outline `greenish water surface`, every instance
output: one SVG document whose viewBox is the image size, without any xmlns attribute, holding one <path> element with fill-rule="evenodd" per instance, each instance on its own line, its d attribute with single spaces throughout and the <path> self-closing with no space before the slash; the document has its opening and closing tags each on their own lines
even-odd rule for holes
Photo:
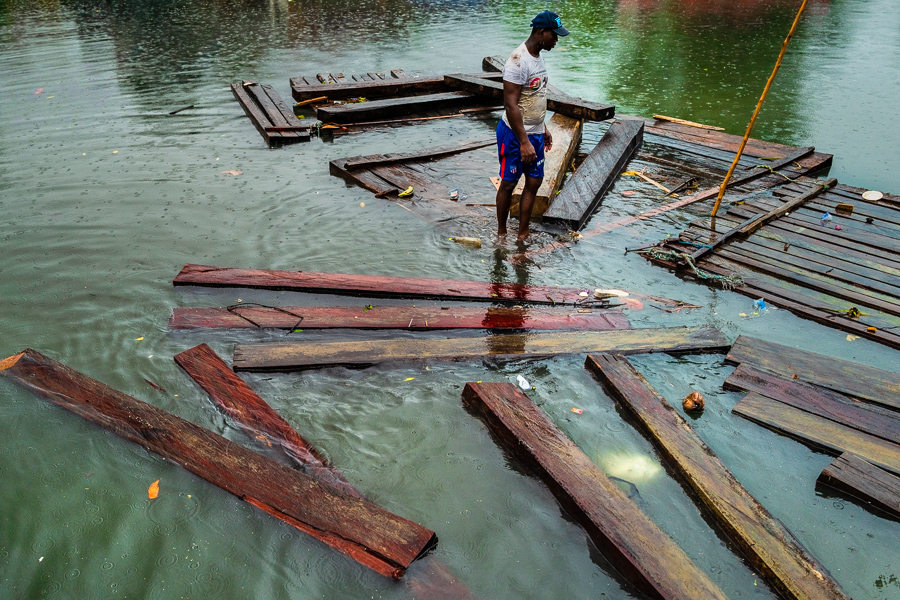
<svg viewBox="0 0 900 600">
<path fill-rule="evenodd" d="M 572 31 L 547 58 L 552 83 L 573 95 L 615 104 L 622 113 L 677 116 L 742 134 L 799 4 L 778 0 L 715 1 L 577 0 L 555 2 L 383 0 L 336 1 L 0 0 L 0 331 L 0 358 L 32 347 L 97 379 L 237 441 L 252 446 L 173 362 L 172 355 L 204 341 L 229 360 L 233 343 L 284 339 L 285 332 L 170 332 L 166 324 L 173 307 L 236 304 L 366 304 L 368 300 L 258 291 L 174 288 L 170 282 L 185 263 L 232 266 L 636 289 L 696 303 L 703 308 L 671 315 L 648 306 L 628 314 L 635 326 L 715 324 L 731 339 L 746 334 L 896 371 L 897 352 L 774 310 L 754 316 L 751 299 L 679 279 L 622 250 L 676 233 L 700 212 L 675 214 L 590 239 L 517 271 L 502 259 L 482 222 L 480 251 L 451 244 L 445 230 L 328 175 L 328 161 L 341 157 L 424 148 L 491 135 L 492 118 L 446 119 L 268 150 L 227 88 L 243 78 L 268 84 L 288 99 L 288 77 L 327 71 L 479 71 L 483 56 L 507 54 L 525 38 L 530 17 L 550 6 Z M 401 364 L 361 370 L 327 369 L 296 374 L 247 375 L 246 380 L 372 500 L 439 533 L 438 558 L 481 599 L 634 597 L 540 482 L 500 448 L 482 423 L 463 409 L 459 396 L 466 381 L 530 381 L 532 397 L 567 434 L 608 472 L 636 484 L 638 503 L 731 598 L 775 597 L 661 464 L 658 454 L 573 356 L 543 361 Z M 178 467 L 0 380 L 0 598 L 413 598 L 410 587 L 385 579 Z M 900 10 L 892 0 L 810 2 L 753 135 L 835 154 L 831 176 L 854 185 L 900 193 L 898 99 L 900 95 Z M 731 369 L 720 355 L 685 357 L 650 355 L 632 361 L 659 391 L 675 402 L 694 388 L 706 395 L 708 409 L 692 426 L 754 496 L 791 529 L 856 600 L 900 598 L 900 527 L 814 485 L 830 458 L 730 414 L 741 395 L 720 389 Z M 635 211 L 617 194 L 592 222 Z M 628 202 L 657 203 L 651 188 Z M 344 331 L 342 340 L 389 335 Z M 597 128 L 586 127 L 585 149 L 598 140 Z M 160 496 L 150 502 L 146 488 L 159 478 Z M 336 334 L 296 333 L 313 343 Z"/>
</svg>

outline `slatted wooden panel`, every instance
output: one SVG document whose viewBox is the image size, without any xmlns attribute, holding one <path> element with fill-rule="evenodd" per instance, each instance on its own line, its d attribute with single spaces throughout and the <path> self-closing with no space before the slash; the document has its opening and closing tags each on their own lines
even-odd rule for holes
<svg viewBox="0 0 900 600">
<path fill-rule="evenodd" d="M 290 108 L 286 106 L 277 93 L 271 86 L 252 83 L 236 83 L 231 85 L 231 89 L 236 99 L 268 145 L 273 146 L 310 140 L 310 134 L 307 127 L 297 119 Z"/>
<path fill-rule="evenodd" d="M 885 471 L 850 453 L 843 453 L 824 469 L 817 480 L 818 482 L 836 489 L 861 501 L 864 506 L 876 508 L 889 514 L 895 518 L 900 518 L 900 478 Z"/>
</svg>

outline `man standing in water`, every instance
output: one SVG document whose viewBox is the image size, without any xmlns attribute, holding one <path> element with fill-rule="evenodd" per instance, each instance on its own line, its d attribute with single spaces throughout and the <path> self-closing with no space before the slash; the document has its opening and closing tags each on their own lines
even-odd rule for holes
<svg viewBox="0 0 900 600">
<path fill-rule="evenodd" d="M 503 78 L 504 113 L 496 132 L 500 164 L 500 183 L 496 197 L 498 234 L 501 238 L 507 234 L 506 226 L 513 193 L 519 178 L 525 172 L 525 183 L 520 202 L 520 216 L 517 241 L 523 241 L 528 237 L 530 220 L 535 196 L 544 176 L 544 152 L 552 148 L 552 137 L 544 125 L 548 79 L 545 62 L 540 54 L 542 50 L 550 51 L 556 44 L 559 36 L 565 36 L 570 33 L 562 26 L 560 16 L 548 10 L 537 15 L 531 22 L 532 31 L 527 40 L 515 49 L 505 64 Z"/>
</svg>

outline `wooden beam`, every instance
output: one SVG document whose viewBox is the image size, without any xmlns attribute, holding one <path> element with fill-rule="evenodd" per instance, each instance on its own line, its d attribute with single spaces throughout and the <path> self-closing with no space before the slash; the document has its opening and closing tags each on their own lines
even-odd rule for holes
<svg viewBox="0 0 900 600">
<path fill-rule="evenodd" d="M 296 77 L 290 79 L 293 99 L 298 102 L 326 94 L 330 100 L 345 100 L 358 97 L 373 98 L 393 98 L 451 91 L 445 84 L 443 75 L 407 75 L 400 70 L 393 70 L 388 78 L 369 81 L 349 81 L 338 83 L 307 83 L 308 78 Z M 472 77 L 496 78 L 496 75 L 488 73 L 474 73 Z"/>
<path fill-rule="evenodd" d="M 877 467 L 851 453 L 843 453 L 821 472 L 817 482 L 830 487 L 863 502 L 866 507 L 874 507 L 896 518 L 900 518 L 900 478 Z"/>
<path fill-rule="evenodd" d="M 492 106 L 481 96 L 462 91 L 451 91 L 442 93 L 404 98 L 393 98 L 348 104 L 327 104 L 319 106 L 316 111 L 316 118 L 324 123 L 348 124 L 397 117 L 412 117 L 427 111 L 455 109 L 476 106 Z"/>
<path fill-rule="evenodd" d="M 630 323 L 621 311 L 606 309 L 567 309 L 507 307 L 368 306 L 320 307 L 275 307 L 255 306 L 249 303 L 230 307 L 202 308 L 175 308 L 169 322 L 170 329 L 224 328 L 329 329 L 333 328 L 430 330 L 447 329 L 550 330 L 589 330 L 630 329 Z"/>
<path fill-rule="evenodd" d="M 585 528 L 594 543 L 608 561 L 632 584 L 649 597 L 657 599 L 726 599 L 725 595 L 655 523 L 579 448 L 524 394 L 510 383 L 470 383 L 463 388 L 463 402 L 482 417 L 504 445 L 538 474 L 567 512 Z"/>
<path fill-rule="evenodd" d="M 608 190 L 612 187 L 624 167 L 641 145 L 643 133 L 643 123 L 634 121 L 614 122 L 582 164 L 568 180 L 560 193 L 553 201 L 543 216 L 544 223 L 560 224 L 577 232 L 582 228 L 597 208 Z"/>
<path fill-rule="evenodd" d="M 603 121 L 613 118 L 615 114 L 615 107 L 555 93 L 547 92 L 547 106 L 548 110 L 579 119 L 598 121 Z M 445 82 L 449 87 L 462 90 L 498 100 L 502 103 L 503 99 L 503 82 L 486 78 L 461 74 L 453 74 L 444 76 Z"/>
<path fill-rule="evenodd" d="M 894 444 L 826 419 L 767 398 L 751 391 L 733 409 L 734 414 L 738 415 L 783 435 L 799 440 L 815 449 L 834 455 L 846 452 L 852 452 L 869 462 L 900 476 L 900 445 Z"/>
<path fill-rule="evenodd" d="M 738 337 L 725 359 L 732 364 L 747 363 L 755 367 L 790 378 L 796 376 L 798 380 L 809 383 L 896 410 L 900 410 L 900 374 L 875 368 L 865 365 L 822 355 L 742 335 Z"/>
<path fill-rule="evenodd" d="M 0 374 L 32 392 L 97 424 L 186 469 L 276 517 L 321 540 L 380 573 L 400 577 L 414 560 L 437 542 L 433 532 L 417 524 L 392 514 L 366 500 L 349 495 L 334 487 L 260 455 L 223 437 L 153 406 L 130 397 L 37 352 L 29 349 L 0 363 Z"/>
<path fill-rule="evenodd" d="M 532 212 L 533 217 L 542 216 L 556 197 L 565 177 L 566 173 L 579 149 L 582 137 L 583 120 L 570 117 L 560 114 L 554 114 L 546 125 L 553 138 L 553 146 L 545 155 L 544 171 L 545 175 L 535 197 Z M 526 179 L 522 176 L 514 189 L 510 209 L 510 215 L 519 219 L 519 209 L 521 198 Z"/>
<path fill-rule="evenodd" d="M 725 381 L 723 387 L 729 390 L 741 390 L 755 392 L 763 396 L 896 444 L 900 444 L 900 412 L 851 399 L 841 394 L 791 379 L 786 379 L 754 368 L 748 364 L 741 364 Z"/>
<path fill-rule="evenodd" d="M 448 146 L 426 149 L 411 153 L 394 153 L 360 156 L 344 159 L 343 167 L 349 170 L 353 170 L 406 162 L 418 162 L 438 159 L 496 144 L 496 138 L 481 139 Z"/>
<path fill-rule="evenodd" d="M 781 522 L 772 515 L 749 493 L 694 431 L 687 422 L 633 367 L 624 356 L 589 355 L 585 366 L 597 376 L 621 407 L 633 415 L 679 477 L 699 498 L 711 515 L 746 556 L 749 562 L 780 595 L 791 600 L 849 599 L 824 567 Z"/>
<path fill-rule="evenodd" d="M 286 342 L 235 345 L 233 365 L 234 370 L 269 371 L 285 371 L 335 366 L 364 367 L 388 361 L 457 360 L 480 360 L 488 357 L 511 360 L 593 352 L 613 351 L 625 354 L 656 352 L 687 353 L 720 351 L 729 344 L 718 330 L 710 326 L 695 327 L 683 327 L 582 332 L 540 332 L 524 334 L 501 334 L 484 337 L 440 337 L 393 339 L 374 339 L 361 341 L 320 343 Z"/>
</svg>

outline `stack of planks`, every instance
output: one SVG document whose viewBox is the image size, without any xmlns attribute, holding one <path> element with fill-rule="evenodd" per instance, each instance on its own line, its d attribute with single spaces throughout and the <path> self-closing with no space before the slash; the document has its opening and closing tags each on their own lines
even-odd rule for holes
<svg viewBox="0 0 900 600">
<path fill-rule="evenodd" d="M 734 413 L 828 453 L 841 456 L 819 476 L 819 481 L 845 492 L 896 517 L 900 516 L 900 381 L 899 374 L 751 338 L 740 336 L 725 359 L 740 366 L 725 380 L 724 388 L 749 392 L 733 409 Z"/>
<path fill-rule="evenodd" d="M 718 275 L 740 274 L 744 283 L 734 289 L 743 294 L 789 310 L 802 317 L 900 349 L 900 335 L 892 330 L 900 324 L 900 198 L 888 196 L 878 202 L 862 199 L 859 189 L 837 184 L 825 191 L 819 181 L 803 178 L 775 190 L 769 195 L 755 197 L 731 208 L 723 215 L 695 220 L 678 238 L 659 244 L 666 250 L 693 255 L 700 269 Z M 669 256 L 650 251 L 646 256 L 667 267 L 688 268 Z M 831 220 L 821 220 L 826 211 Z"/>
<path fill-rule="evenodd" d="M 281 99 L 271 86 L 258 84 L 253 82 L 244 82 L 230 85 L 232 92 L 246 114 L 270 147 L 310 140 L 309 127 L 302 124 L 292 111 Z"/>
</svg>

